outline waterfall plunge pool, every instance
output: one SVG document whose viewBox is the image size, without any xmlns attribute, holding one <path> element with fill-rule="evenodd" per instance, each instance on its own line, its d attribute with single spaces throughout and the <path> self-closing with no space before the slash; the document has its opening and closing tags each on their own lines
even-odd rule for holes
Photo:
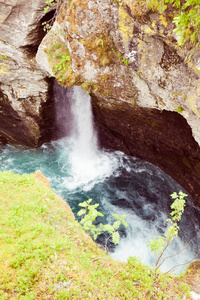
<svg viewBox="0 0 200 300">
<path fill-rule="evenodd" d="M 154 165 L 126 155 L 119 151 L 111 152 L 98 149 L 97 135 L 93 126 L 89 95 L 79 88 L 75 87 L 67 91 L 56 84 L 55 88 L 58 127 L 67 134 L 65 138 L 45 144 L 38 149 L 25 149 L 8 145 L 0 148 L 0 171 L 12 171 L 20 174 L 25 173 L 32 173 L 40 169 L 49 180 L 52 188 L 66 200 L 74 212 L 75 216 L 80 208 L 78 204 L 92 197 L 93 203 L 99 203 L 99 209 L 104 215 L 104 223 L 113 223 L 112 213 L 126 214 L 126 220 L 129 225 L 126 229 L 122 228 L 120 232 L 121 237 L 119 245 L 110 248 L 113 258 L 126 261 L 129 256 L 139 256 L 144 263 L 150 265 L 155 266 L 155 258 L 146 245 L 148 240 L 164 233 L 167 225 L 166 220 L 169 216 L 172 201 L 170 194 L 181 191 L 185 192 L 183 188 L 169 176 Z M 181 219 L 179 237 L 173 241 L 165 255 L 170 256 L 180 251 L 188 240 L 192 240 L 189 246 L 179 254 L 168 259 L 161 267 L 161 271 L 167 271 L 176 265 L 189 263 L 197 251 L 200 244 L 200 209 L 194 206 L 192 199 L 188 195 L 185 211 Z M 177 274 L 186 266 L 181 266 L 175 270 Z M 97 241 L 104 244 L 105 236 Z"/>
</svg>

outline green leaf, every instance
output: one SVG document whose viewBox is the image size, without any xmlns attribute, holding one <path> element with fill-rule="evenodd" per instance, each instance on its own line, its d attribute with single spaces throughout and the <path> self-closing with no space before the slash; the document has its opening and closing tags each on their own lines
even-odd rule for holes
<svg viewBox="0 0 200 300">
<path fill-rule="evenodd" d="M 172 199 L 176 199 L 178 196 L 176 192 L 174 192 L 174 193 L 170 195 Z"/>
<path fill-rule="evenodd" d="M 104 226 L 103 224 L 103 230 L 106 231 L 107 231 L 111 234 L 114 230 L 113 226 L 109 224 L 105 224 Z"/>
<path fill-rule="evenodd" d="M 120 214 L 120 220 L 125 219 L 126 218 L 126 214 L 122 214 L 121 216 Z"/>
<path fill-rule="evenodd" d="M 77 214 L 79 216 L 81 216 L 85 214 L 86 212 L 86 210 L 85 209 L 81 209 Z"/>
<path fill-rule="evenodd" d="M 122 224 L 126 227 L 128 227 L 128 223 L 124 220 L 122 220 Z"/>
<path fill-rule="evenodd" d="M 86 207 L 91 203 L 92 199 L 90 199 L 81 203 L 79 203 L 79 206 L 84 207 Z"/>
<path fill-rule="evenodd" d="M 118 219 L 119 215 L 114 213 L 112 213 L 112 216 L 116 219 Z"/>
<path fill-rule="evenodd" d="M 115 245 L 119 243 L 119 241 L 120 237 L 119 232 L 115 231 L 114 233 L 113 231 L 112 237 L 112 241 Z"/>
<path fill-rule="evenodd" d="M 47 13 L 49 8 L 49 6 L 48 6 L 44 8 L 44 13 Z"/>
<path fill-rule="evenodd" d="M 121 222 L 122 221 L 118 220 L 113 223 L 113 227 L 114 229 L 118 229 L 120 226 Z"/>
</svg>

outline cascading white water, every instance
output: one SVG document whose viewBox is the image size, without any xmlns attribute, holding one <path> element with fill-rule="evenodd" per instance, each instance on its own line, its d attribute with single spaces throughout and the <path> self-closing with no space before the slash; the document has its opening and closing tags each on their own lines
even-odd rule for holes
<svg viewBox="0 0 200 300">
<path fill-rule="evenodd" d="M 70 166 L 72 175 L 71 179 L 67 178 L 65 182 L 65 186 L 69 189 L 74 189 L 81 186 L 84 190 L 89 189 L 98 181 L 112 173 L 113 169 L 117 167 L 116 161 L 115 159 L 111 162 L 107 154 L 99 151 L 98 149 L 97 136 L 96 131 L 93 124 L 93 118 L 91 104 L 91 99 L 88 93 L 79 87 L 75 86 L 68 90 L 67 97 L 71 104 L 71 109 L 70 113 L 71 119 L 71 128 L 70 136 L 68 139 L 67 144 L 71 143 L 70 144 L 71 149 L 70 158 Z"/>
<path fill-rule="evenodd" d="M 97 145 L 97 136 L 95 130 L 94 130 L 90 96 L 84 90 L 77 86 L 76 86 L 71 89 L 71 100 L 72 108 L 71 106 L 73 117 L 73 131 L 71 136 L 74 140 L 75 147 L 74 151 L 76 154 L 77 158 L 81 158 L 81 160 L 91 160 L 97 157 L 98 148 Z"/>
</svg>

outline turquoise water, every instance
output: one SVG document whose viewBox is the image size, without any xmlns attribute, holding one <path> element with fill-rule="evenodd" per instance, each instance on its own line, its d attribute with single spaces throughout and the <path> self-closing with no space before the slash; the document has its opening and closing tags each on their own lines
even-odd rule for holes
<svg viewBox="0 0 200 300">
<path fill-rule="evenodd" d="M 25 149 L 8 145 L 0 148 L 0 171 L 12 171 L 20 174 L 25 173 L 32 173 L 40 169 L 49 180 L 52 188 L 68 202 L 76 215 L 79 208 L 78 204 L 90 198 L 96 203 L 100 204 L 99 208 L 105 216 L 103 222 L 113 223 L 112 213 L 127 214 L 126 219 L 129 225 L 127 229 L 121 228 L 120 233 L 121 237 L 119 246 L 109 245 L 112 257 L 124 261 L 131 255 L 140 256 L 143 262 L 153 266 L 155 257 L 151 256 L 146 246 L 149 239 L 154 238 L 158 235 L 163 233 L 167 226 L 166 219 L 169 215 L 171 202 L 170 194 L 184 189 L 180 185 L 154 165 L 126 155 L 118 151 L 112 152 L 98 149 L 97 135 L 93 127 L 89 96 L 78 89 L 67 92 L 63 88 L 57 92 L 57 102 L 61 97 L 73 102 L 80 101 L 74 105 L 68 103 L 66 111 L 64 102 L 57 112 L 58 124 L 66 133 L 66 137 L 44 145 L 38 149 Z M 200 225 L 199 221 L 200 211 L 193 204 L 192 198 L 188 197 L 186 209 L 180 224 L 180 236 L 171 244 L 166 255 L 171 255 L 181 250 L 184 246 L 186 241 L 192 240 L 191 245 L 177 256 L 172 257 L 163 264 L 162 269 L 166 271 L 175 265 L 189 262 L 197 251 L 200 244 Z M 97 242 L 104 244 L 106 238 L 102 236 Z M 78 112 L 81 112 L 81 116 L 77 116 Z M 177 272 L 183 269 L 179 268 Z"/>
</svg>

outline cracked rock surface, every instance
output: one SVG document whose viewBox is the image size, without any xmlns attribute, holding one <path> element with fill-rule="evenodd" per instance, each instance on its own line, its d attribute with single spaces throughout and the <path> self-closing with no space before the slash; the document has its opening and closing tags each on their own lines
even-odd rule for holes
<svg viewBox="0 0 200 300">
<path fill-rule="evenodd" d="M 49 84 L 46 74 L 37 63 L 35 59 L 35 55 L 39 44 L 44 36 L 44 33 L 41 25 L 41 21 L 44 15 L 44 8 L 45 4 L 43 0 L 26 1 L 22 0 L 18 1 L 12 0 L 1 0 L 0 3 L 0 143 L 6 143 L 19 144 L 27 146 L 38 146 L 43 140 L 48 139 L 48 133 L 46 128 L 50 114 L 47 119 L 47 109 L 52 106 L 49 99 Z"/>
</svg>

